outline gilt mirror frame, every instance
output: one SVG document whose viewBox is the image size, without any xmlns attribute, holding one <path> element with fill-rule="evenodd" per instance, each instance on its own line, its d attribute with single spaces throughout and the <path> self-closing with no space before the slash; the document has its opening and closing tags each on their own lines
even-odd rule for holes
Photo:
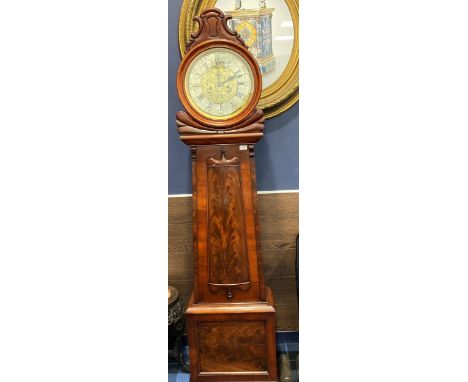
<svg viewBox="0 0 468 382">
<path fill-rule="evenodd" d="M 294 32 L 294 41 L 290 57 L 286 66 L 279 76 L 273 83 L 262 90 L 261 96 L 257 107 L 263 109 L 266 118 L 271 118 L 287 110 L 295 104 L 299 98 L 299 0 L 282 0 L 287 6 L 289 10 L 293 24 Z M 198 23 L 193 19 L 205 9 L 216 7 L 217 0 L 183 0 L 179 21 L 179 46 L 181 57 L 185 57 L 186 51 L 186 45 L 190 38 L 191 34 L 198 30 Z"/>
</svg>

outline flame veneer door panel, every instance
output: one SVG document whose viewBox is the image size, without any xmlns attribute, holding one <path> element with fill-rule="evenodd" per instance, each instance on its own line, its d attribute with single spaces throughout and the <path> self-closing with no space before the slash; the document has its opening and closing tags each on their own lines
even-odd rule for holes
<svg viewBox="0 0 468 382">
<path fill-rule="evenodd" d="M 194 218 L 197 223 L 196 258 L 195 262 L 198 274 L 196 302 L 235 302 L 262 301 L 263 281 L 259 274 L 259 255 L 257 251 L 257 243 L 255 211 L 256 191 L 252 182 L 252 173 L 250 151 L 247 145 L 209 145 L 196 148 L 194 172 L 197 180 L 195 185 L 197 197 L 194 206 L 196 213 Z"/>
</svg>

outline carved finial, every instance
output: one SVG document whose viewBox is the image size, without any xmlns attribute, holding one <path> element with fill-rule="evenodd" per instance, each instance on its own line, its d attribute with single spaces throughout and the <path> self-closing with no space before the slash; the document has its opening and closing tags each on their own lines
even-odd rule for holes
<svg viewBox="0 0 468 382">
<path fill-rule="evenodd" d="M 230 29 L 227 23 L 231 18 L 231 16 L 227 16 L 220 10 L 216 8 L 210 8 L 205 10 L 198 16 L 193 19 L 198 23 L 199 27 L 197 32 L 191 34 L 191 39 L 187 44 L 187 51 L 191 49 L 203 41 L 220 39 L 232 41 L 239 45 L 247 48 L 246 44 L 240 37 L 237 32 Z"/>
<path fill-rule="evenodd" d="M 242 1 L 240 0 L 235 0 L 235 10 L 241 9 L 242 5 Z"/>
<path fill-rule="evenodd" d="M 259 0 L 259 7 L 262 8 L 266 8 L 266 0 Z"/>
</svg>

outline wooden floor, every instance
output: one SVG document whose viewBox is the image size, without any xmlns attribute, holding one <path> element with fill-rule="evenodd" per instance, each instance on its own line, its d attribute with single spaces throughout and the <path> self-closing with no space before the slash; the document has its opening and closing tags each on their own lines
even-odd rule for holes
<svg viewBox="0 0 468 382">
<path fill-rule="evenodd" d="M 261 247 L 263 259 L 265 281 L 272 289 L 276 300 L 277 318 L 277 330 L 299 330 L 298 315 L 298 308 L 295 281 L 295 255 L 296 245 L 295 240 L 299 230 L 298 221 L 299 193 L 276 193 L 272 194 L 258 194 L 261 237 Z M 178 289 L 182 299 L 186 303 L 192 288 L 193 264 L 192 259 L 192 199 L 190 195 L 186 197 L 169 197 L 168 203 L 169 223 L 168 229 L 169 255 L 168 263 L 169 271 L 168 280 L 170 285 Z"/>
</svg>

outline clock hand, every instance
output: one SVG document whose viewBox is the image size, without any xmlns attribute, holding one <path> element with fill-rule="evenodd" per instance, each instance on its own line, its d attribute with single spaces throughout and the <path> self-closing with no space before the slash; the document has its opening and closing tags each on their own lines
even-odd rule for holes
<svg viewBox="0 0 468 382">
<path fill-rule="evenodd" d="M 219 86 L 220 78 L 220 71 L 218 66 L 217 68 L 217 87 Z"/>
<path fill-rule="evenodd" d="M 231 76 L 225 80 L 220 83 L 218 81 L 218 85 L 216 86 L 220 86 L 227 82 L 228 82 L 238 77 L 238 74 L 236 74 L 240 71 L 238 70 L 237 69 L 236 73 L 235 73 Z"/>
</svg>

